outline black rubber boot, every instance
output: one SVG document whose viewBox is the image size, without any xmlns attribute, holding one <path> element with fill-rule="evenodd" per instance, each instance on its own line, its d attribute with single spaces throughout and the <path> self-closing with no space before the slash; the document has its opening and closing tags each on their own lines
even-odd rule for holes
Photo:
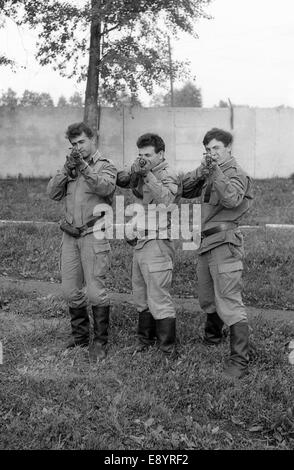
<svg viewBox="0 0 294 470">
<path fill-rule="evenodd" d="M 89 345 L 89 319 L 87 311 L 87 306 L 79 308 L 75 308 L 69 307 L 70 318 L 71 320 L 72 338 L 65 348 L 72 348 L 77 346 L 86 347 Z"/>
<path fill-rule="evenodd" d="M 206 323 L 205 325 L 204 332 L 204 336 L 203 340 L 204 344 L 209 345 L 217 345 L 221 343 L 223 337 L 222 330 L 224 323 L 215 311 L 214 313 L 208 314 L 207 315 Z"/>
<path fill-rule="evenodd" d="M 92 306 L 93 317 L 94 333 L 93 342 L 90 348 L 90 359 L 94 362 L 105 359 L 106 355 L 106 346 L 108 341 L 108 337 L 109 319 L 110 306 Z"/>
<path fill-rule="evenodd" d="M 176 319 L 173 317 L 168 317 L 163 319 L 157 320 L 155 321 L 156 325 L 156 335 L 159 341 L 159 348 L 164 354 L 168 356 L 175 357 L 176 355 Z"/>
<path fill-rule="evenodd" d="M 241 378 L 245 376 L 248 372 L 249 352 L 249 330 L 247 322 L 238 322 L 230 327 L 230 346 L 231 352 L 230 357 L 224 370 L 225 375 L 234 378 Z"/>
<path fill-rule="evenodd" d="M 140 352 L 147 350 L 150 346 L 154 345 L 156 337 L 156 325 L 155 320 L 152 315 L 148 309 L 145 310 L 139 313 L 138 317 L 137 338 L 138 343 L 135 350 L 135 353 Z"/>
</svg>

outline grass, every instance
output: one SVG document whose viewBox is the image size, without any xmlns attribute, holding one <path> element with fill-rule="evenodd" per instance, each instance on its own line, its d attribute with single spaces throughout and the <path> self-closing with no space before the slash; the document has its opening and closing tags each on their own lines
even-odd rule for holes
<svg viewBox="0 0 294 470">
<path fill-rule="evenodd" d="M 57 221 L 61 218 L 63 205 L 49 199 L 46 193 L 46 189 L 48 181 L 47 179 L 28 179 L 30 178 L 21 180 L 9 179 L 0 181 L 0 208 L 0 219 L 4 220 L 8 219 L 15 220 L 30 220 Z"/>
<path fill-rule="evenodd" d="M 245 233 L 245 241 L 246 255 L 244 265 L 244 300 L 246 304 L 258 307 L 282 309 L 294 309 L 294 293 L 292 287 L 294 283 L 294 262 L 292 254 L 294 246 L 292 231 L 282 233 L 273 231 L 266 236 L 262 230 Z M 0 254 L 0 275 L 6 275 L 11 277 L 60 282 L 59 264 L 61 232 L 57 226 L 51 226 L 19 225 L 13 226 L 0 227 L 0 243 L 2 248 Z M 183 251 L 181 243 L 177 241 L 176 259 L 173 280 L 173 294 L 180 297 L 197 297 L 198 285 L 196 275 L 196 268 L 197 258 L 195 252 Z M 107 279 L 109 288 L 114 291 L 121 292 L 131 292 L 131 272 L 132 250 L 126 242 L 114 239 L 111 243 L 112 249 L 112 268 Z"/>
<path fill-rule="evenodd" d="M 136 314 L 130 306 L 114 306 L 112 311 L 109 353 L 105 362 L 98 365 L 90 364 L 86 350 L 64 351 L 64 344 L 69 327 L 63 302 L 46 298 L 29 297 L 17 290 L 1 316 L 4 363 L 0 369 L 0 417 L 0 449 L 99 449 L 109 450 L 164 449 L 168 450 L 223 449 L 294 449 L 293 369 L 287 362 L 285 344 L 294 334 L 293 326 L 267 321 L 257 318 L 252 322 L 251 340 L 256 353 L 251 362 L 249 376 L 237 382 L 230 381 L 222 375 L 223 362 L 228 351 L 228 340 L 218 348 L 206 348 L 200 341 L 203 320 L 202 316 L 182 309 L 178 310 L 179 359 L 167 365 L 155 347 L 145 354 L 133 356 L 132 351 L 135 342 Z M 13 293 L 7 291 L 7 298 Z"/>
<path fill-rule="evenodd" d="M 177 308 L 177 331 L 180 357 L 167 365 L 156 347 L 141 355 L 133 355 L 136 330 L 136 313 L 130 305 L 112 305 L 109 355 L 105 362 L 96 365 L 90 364 L 87 351 L 79 348 L 66 352 L 63 347 L 70 329 L 66 305 L 63 300 L 51 295 L 42 296 L 16 288 L 1 287 L 0 291 L 2 306 L 0 316 L 4 361 L 0 368 L 0 449 L 28 449 L 167 450 L 227 449 L 294 450 L 293 366 L 288 363 L 286 345 L 294 336 L 294 323 L 271 322 L 260 316 L 251 321 L 252 353 L 249 376 L 235 383 L 222 375 L 223 364 L 229 349 L 229 338 L 218 348 L 206 348 L 200 340 L 204 319 L 200 313 L 181 307 Z M 291 231 L 280 233 L 258 231 L 245 233 L 244 302 L 255 306 L 294 309 L 293 235 Z M 60 280 L 58 265 L 61 233 L 57 226 L 21 225 L 0 227 L 0 275 L 56 281 Z M 57 221 L 61 215 L 61 204 L 46 199 L 46 180 L 0 181 L 1 219 Z M 281 179 L 255 182 L 255 206 L 242 223 L 257 225 L 268 223 L 293 223 L 292 195 L 293 181 Z M 173 284 L 173 294 L 180 296 L 197 296 L 196 255 L 182 250 L 178 242 Z M 112 269 L 107 283 L 112 290 L 130 292 L 132 250 L 124 241 L 112 241 Z"/>
<path fill-rule="evenodd" d="M 56 202 L 49 199 L 46 194 L 48 179 L 28 179 L 19 180 L 13 179 L 0 181 L 0 219 L 58 221 L 62 215 L 62 203 Z M 242 220 L 242 224 L 247 225 L 262 225 L 266 223 L 277 223 L 290 224 L 294 223 L 294 205 L 293 201 L 294 185 L 294 179 L 278 178 L 259 180 L 254 180 L 254 201 L 251 210 L 246 214 Z M 125 194 L 127 204 L 133 200 L 130 192 L 126 190 L 121 190 L 117 187 L 116 195 Z"/>
</svg>

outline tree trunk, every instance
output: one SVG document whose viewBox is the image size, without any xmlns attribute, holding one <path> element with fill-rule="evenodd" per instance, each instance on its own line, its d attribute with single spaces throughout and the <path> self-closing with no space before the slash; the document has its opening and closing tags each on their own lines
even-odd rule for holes
<svg viewBox="0 0 294 470">
<path fill-rule="evenodd" d="M 85 96 L 84 122 L 92 129 L 98 142 L 98 135 L 99 131 L 98 126 L 98 92 L 100 73 L 99 65 L 100 57 L 101 33 L 101 21 L 99 15 L 101 0 L 91 0 L 92 17 L 91 21 L 90 38 L 89 63 L 88 67 L 86 91 Z"/>
</svg>

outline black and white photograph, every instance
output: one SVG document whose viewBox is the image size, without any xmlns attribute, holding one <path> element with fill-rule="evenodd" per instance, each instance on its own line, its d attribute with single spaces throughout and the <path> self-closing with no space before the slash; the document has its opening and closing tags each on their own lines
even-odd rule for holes
<svg viewBox="0 0 294 470">
<path fill-rule="evenodd" d="M 294 160 L 291 144 L 294 133 L 294 0 L 13 0 L 0 0 L 0 451 L 95 451 L 96 465 L 151 466 L 196 465 L 198 451 L 218 451 L 246 451 L 294 451 Z"/>
</svg>

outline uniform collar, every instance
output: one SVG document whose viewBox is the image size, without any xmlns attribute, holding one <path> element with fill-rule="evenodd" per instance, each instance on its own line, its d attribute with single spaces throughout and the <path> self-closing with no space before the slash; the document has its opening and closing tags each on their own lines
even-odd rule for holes
<svg viewBox="0 0 294 470">
<path fill-rule="evenodd" d="M 98 149 L 97 149 L 95 153 L 93 155 L 89 160 L 88 163 L 94 162 L 93 163 L 95 164 L 101 157 L 102 156 Z"/>
<path fill-rule="evenodd" d="M 165 160 L 164 160 L 156 166 L 151 170 L 152 172 L 161 170 L 167 168 L 168 164 L 169 163 Z"/>
<path fill-rule="evenodd" d="M 231 157 L 230 159 L 223 163 L 219 165 L 222 171 L 228 169 L 228 168 L 232 168 L 236 167 L 237 163 L 234 157 Z"/>
</svg>

